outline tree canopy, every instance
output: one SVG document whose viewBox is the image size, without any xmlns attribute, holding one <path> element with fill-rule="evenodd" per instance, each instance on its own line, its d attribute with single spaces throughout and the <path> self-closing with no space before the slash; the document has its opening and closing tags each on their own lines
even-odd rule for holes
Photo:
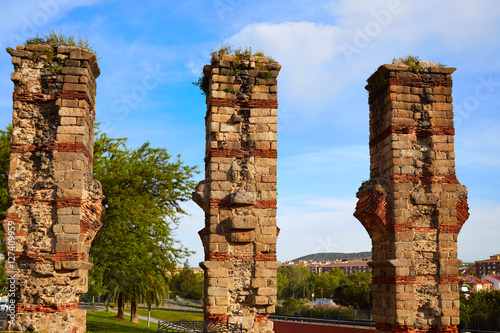
<svg viewBox="0 0 500 333">
<path fill-rule="evenodd" d="M 12 132 L 12 126 L 10 125 L 4 130 L 0 130 L 0 220 L 5 216 L 6 210 L 10 207 L 11 203 L 8 191 L 8 181 L 10 149 L 10 140 Z"/>
<path fill-rule="evenodd" d="M 286 299 L 291 298 L 302 299 L 304 296 L 306 300 L 314 294 L 316 298 L 324 297 L 333 299 L 338 304 L 346 306 L 352 306 L 358 308 L 367 309 L 371 308 L 371 273 L 356 272 L 346 276 L 341 269 L 337 268 L 328 273 L 323 273 L 315 275 L 310 272 L 309 268 L 303 265 L 296 265 L 281 268 L 278 270 L 277 281 L 277 291 L 279 299 Z"/>
<path fill-rule="evenodd" d="M 97 294 L 106 291 L 129 300 L 135 305 L 141 299 L 162 299 L 154 296 L 154 292 L 165 289 L 167 277 L 165 272 L 172 271 L 177 263 L 189 253 L 173 236 L 173 230 L 178 224 L 180 215 L 185 213 L 179 203 L 189 200 L 195 184 L 191 177 L 196 171 L 195 167 L 186 166 L 181 161 L 179 156 L 173 161 L 165 148 L 152 148 L 148 142 L 136 149 L 126 148 L 126 139 L 122 138 L 117 139 L 109 138 L 105 133 L 99 133 L 95 141 L 94 160 L 94 179 L 101 182 L 105 199 L 103 200 L 104 210 L 101 220 L 103 226 L 94 239 L 91 250 L 90 259 L 95 265 L 91 272 L 90 292 Z"/>
</svg>

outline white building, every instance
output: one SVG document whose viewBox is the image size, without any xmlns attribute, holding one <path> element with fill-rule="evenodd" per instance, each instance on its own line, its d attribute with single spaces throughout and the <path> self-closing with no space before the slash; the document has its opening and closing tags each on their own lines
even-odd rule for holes
<svg viewBox="0 0 500 333">
<path fill-rule="evenodd" d="M 483 276 L 483 279 L 488 281 L 492 283 L 492 290 L 500 290 L 500 274 L 490 274 Z"/>
</svg>

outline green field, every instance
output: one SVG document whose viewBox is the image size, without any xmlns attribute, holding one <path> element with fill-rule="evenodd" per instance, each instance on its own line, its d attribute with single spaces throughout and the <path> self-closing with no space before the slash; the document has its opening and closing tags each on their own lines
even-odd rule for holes
<svg viewBox="0 0 500 333">
<path fill-rule="evenodd" d="M 121 332 L 156 332 L 157 328 L 157 325 L 152 323 L 151 324 L 150 328 L 147 328 L 147 321 L 139 320 L 139 325 L 131 323 L 128 321 L 130 317 L 125 315 L 126 321 L 119 320 L 115 319 L 116 313 L 109 312 L 103 311 L 87 311 L 87 333 Z"/>
<path fill-rule="evenodd" d="M 87 312 L 87 333 L 120 332 L 156 332 L 157 324 L 151 323 L 149 329 L 147 326 L 147 322 L 144 320 L 139 320 L 139 325 L 131 323 L 129 322 L 130 316 L 126 315 L 126 320 L 124 321 L 115 319 L 116 313 L 104 311 L 88 311 Z M 203 314 L 199 313 L 193 313 L 169 311 L 157 310 L 151 310 L 151 317 L 167 321 L 176 321 L 180 320 L 197 321 L 203 320 Z M 139 315 L 147 316 L 147 309 L 139 309 Z M 130 309 L 129 308 L 124 311 L 129 313 Z"/>
<path fill-rule="evenodd" d="M 195 313 L 183 312 L 171 311 L 157 310 L 151 309 L 151 317 L 160 319 L 166 321 L 177 321 L 181 320 L 196 321 L 204 321 L 203 313 Z M 139 315 L 146 316 L 148 315 L 148 310 L 139 308 Z M 124 310 L 129 312 L 131 310 L 127 309 Z"/>
</svg>

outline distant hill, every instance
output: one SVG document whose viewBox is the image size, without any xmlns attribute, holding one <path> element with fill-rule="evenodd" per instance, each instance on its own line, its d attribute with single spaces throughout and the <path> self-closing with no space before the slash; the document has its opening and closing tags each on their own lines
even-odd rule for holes
<svg viewBox="0 0 500 333">
<path fill-rule="evenodd" d="M 311 261 L 309 260 L 316 261 L 333 261 L 337 260 L 346 259 L 351 262 L 360 261 L 364 258 L 370 258 L 371 260 L 372 255 L 371 250 L 367 252 L 343 253 L 321 253 L 311 254 L 294 259 L 292 260 L 295 262 L 302 260 Z"/>
</svg>

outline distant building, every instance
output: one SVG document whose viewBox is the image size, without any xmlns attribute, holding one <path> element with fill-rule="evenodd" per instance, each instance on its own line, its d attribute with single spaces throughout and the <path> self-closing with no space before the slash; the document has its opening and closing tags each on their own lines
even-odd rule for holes
<svg viewBox="0 0 500 333">
<path fill-rule="evenodd" d="M 489 274 L 485 276 L 483 276 L 484 280 L 486 280 L 492 283 L 492 289 L 495 290 L 500 290 L 500 274 Z"/>
<path fill-rule="evenodd" d="M 316 307 L 327 306 L 336 306 L 336 304 L 332 301 L 334 300 L 328 299 L 316 299 Z"/>
<path fill-rule="evenodd" d="M 499 274 L 500 272 L 500 254 L 490 256 L 490 260 L 475 261 L 477 275 L 480 276 L 484 276 L 490 274 Z"/>
<path fill-rule="evenodd" d="M 345 259 L 334 262 L 327 261 L 315 262 L 309 262 L 302 260 L 296 263 L 292 261 L 287 261 L 282 264 L 281 267 L 290 267 L 296 265 L 303 265 L 309 267 L 311 271 L 314 275 L 325 273 L 329 273 L 336 268 L 341 269 L 345 275 L 349 275 L 356 272 L 371 273 L 371 267 L 368 266 L 369 259 L 364 259 L 360 262 L 349 262 Z"/>
<path fill-rule="evenodd" d="M 489 291 L 492 290 L 492 284 L 490 281 L 484 280 L 481 280 L 477 281 L 471 282 L 471 292 L 485 291 Z"/>
</svg>

